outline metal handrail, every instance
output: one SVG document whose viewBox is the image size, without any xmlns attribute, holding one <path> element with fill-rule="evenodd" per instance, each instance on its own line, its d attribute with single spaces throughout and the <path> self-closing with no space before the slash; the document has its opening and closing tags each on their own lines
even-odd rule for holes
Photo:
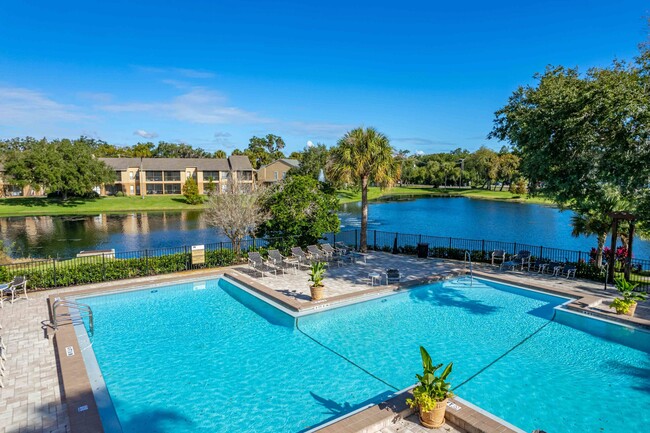
<svg viewBox="0 0 650 433">
<path fill-rule="evenodd" d="M 94 321 L 92 309 L 88 305 L 64 299 L 56 299 L 53 304 L 52 308 L 53 322 L 54 329 L 57 330 L 60 323 L 59 318 L 63 318 L 57 314 L 58 307 L 67 307 L 69 312 L 68 317 L 71 323 L 75 324 L 75 319 L 72 315 L 71 309 L 77 311 L 81 320 L 84 313 L 88 319 L 89 327 L 89 336 L 94 336 Z"/>
<path fill-rule="evenodd" d="M 467 267 L 467 263 L 469 263 L 470 284 L 471 287 L 473 283 L 473 269 L 471 257 L 471 254 L 469 250 L 465 250 L 464 255 L 464 266 Z"/>
</svg>

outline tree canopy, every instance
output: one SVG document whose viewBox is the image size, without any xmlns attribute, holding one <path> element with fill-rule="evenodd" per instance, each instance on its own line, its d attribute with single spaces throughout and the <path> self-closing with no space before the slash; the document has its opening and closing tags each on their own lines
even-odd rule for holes
<svg viewBox="0 0 650 433">
<path fill-rule="evenodd" d="M 256 235 L 273 238 L 272 245 L 285 251 L 295 245 L 304 246 L 317 243 L 326 232 L 339 232 L 340 222 L 337 214 L 338 206 L 338 200 L 334 191 L 310 176 L 294 175 L 274 185 L 268 192 L 262 202 L 262 208 L 271 215 L 271 218 L 259 226 Z"/>
<path fill-rule="evenodd" d="M 96 159 L 93 154 L 97 142 L 82 137 L 76 140 L 70 140 L 66 139 L 49 141 L 45 139 L 37 140 L 29 137 L 24 139 L 14 139 L 6 142 L 7 152 L 4 162 L 6 176 L 9 183 L 20 186 L 29 185 L 36 189 L 43 187 L 49 193 L 59 193 L 64 199 L 70 196 L 81 196 L 91 193 L 94 188 L 114 180 L 114 172 L 102 162 Z"/>
<path fill-rule="evenodd" d="M 632 63 L 615 61 L 608 68 L 592 68 L 582 75 L 577 68 L 549 67 L 541 74 L 536 75 L 536 84 L 519 87 L 512 95 L 505 106 L 497 111 L 491 137 L 510 142 L 521 157 L 520 171 L 530 180 L 532 186 L 560 205 L 574 210 L 584 217 L 611 212 L 626 203 L 635 203 L 633 211 L 637 211 L 642 227 L 647 227 L 650 217 L 644 210 L 650 208 L 650 117 L 649 55 L 647 46 L 642 46 L 641 56 Z M 603 221 L 580 221 L 581 227 L 598 227 L 601 232 L 610 220 Z"/>
</svg>

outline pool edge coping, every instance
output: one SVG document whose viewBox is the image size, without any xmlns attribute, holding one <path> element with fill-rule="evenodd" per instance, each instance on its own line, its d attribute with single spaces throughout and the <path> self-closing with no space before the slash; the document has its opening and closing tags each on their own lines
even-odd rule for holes
<svg viewBox="0 0 650 433">
<path fill-rule="evenodd" d="M 52 305 L 56 298 L 87 296 L 116 293 L 190 280 L 217 278 L 223 276 L 228 277 L 245 286 L 264 298 L 276 302 L 297 313 L 313 313 L 346 305 L 348 301 L 364 302 L 373 298 L 392 294 L 463 275 L 464 271 L 456 270 L 404 282 L 397 285 L 383 285 L 357 292 L 334 296 L 317 303 L 309 302 L 300 302 L 264 285 L 240 272 L 234 266 L 207 271 L 189 271 L 152 278 L 137 278 L 118 281 L 111 284 L 91 285 L 67 292 L 49 295 L 47 299 L 50 319 L 53 318 Z M 48 329 L 48 335 L 52 332 L 63 397 L 66 401 L 71 433 L 101 433 L 105 432 L 74 326 L 70 324 L 60 325 L 59 330 Z M 568 310 L 576 311 L 589 316 L 599 316 L 617 323 L 638 328 L 650 329 L 650 322 L 643 319 L 632 321 L 625 317 L 612 316 L 588 309 L 592 305 L 585 301 L 594 298 L 602 302 L 602 298 L 577 293 L 546 286 L 515 281 L 475 270 L 474 275 L 480 278 L 570 299 L 562 305 Z M 523 432 L 523 431 L 490 413 L 460 398 L 455 398 L 474 413 L 480 414 L 469 418 L 478 426 L 461 419 L 461 426 L 452 419 L 452 423 L 471 433 Z M 344 432 L 354 433 L 366 430 L 370 425 L 361 426 L 359 420 L 369 418 L 364 413 L 387 404 L 404 393 L 401 391 L 389 400 L 351 413 L 312 430 L 325 433 Z M 355 421 L 352 425 L 358 430 L 328 430 L 329 426 L 343 422 L 354 417 Z M 71 346 L 75 349 L 75 355 L 67 357 L 65 348 Z M 487 430 L 480 429 L 484 423 L 487 429 L 494 421 L 500 427 Z M 392 418 L 402 415 L 392 412 Z M 88 407 L 80 411 L 83 406 Z"/>
</svg>

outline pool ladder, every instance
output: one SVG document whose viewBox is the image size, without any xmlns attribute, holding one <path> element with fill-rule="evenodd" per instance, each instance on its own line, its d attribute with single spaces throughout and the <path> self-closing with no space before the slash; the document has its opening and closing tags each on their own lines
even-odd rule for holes
<svg viewBox="0 0 650 433">
<path fill-rule="evenodd" d="M 465 276 L 459 279 L 459 281 L 465 282 L 465 281 L 469 280 L 469 285 L 472 286 L 473 284 L 473 267 L 471 258 L 471 254 L 469 250 L 465 250 L 464 255 L 464 269 L 469 269 L 469 276 L 465 275 Z"/>
<path fill-rule="evenodd" d="M 73 326 L 80 325 L 85 327 L 84 317 L 88 320 L 88 345 L 82 348 L 83 351 L 92 345 L 92 338 L 94 334 L 94 321 L 92 309 L 88 305 L 64 299 L 56 298 L 52 306 L 52 325 L 56 331 L 60 325 L 72 324 Z M 57 310 L 62 307 L 67 307 L 68 312 L 61 312 Z"/>
</svg>

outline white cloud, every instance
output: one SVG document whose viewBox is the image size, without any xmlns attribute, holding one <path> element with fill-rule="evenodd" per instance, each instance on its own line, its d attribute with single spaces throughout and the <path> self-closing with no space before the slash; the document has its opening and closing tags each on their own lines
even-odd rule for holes
<svg viewBox="0 0 650 433">
<path fill-rule="evenodd" d="M 308 140 L 307 143 L 307 147 L 313 147 L 314 145 L 312 141 L 310 140 Z"/>
<path fill-rule="evenodd" d="M 8 125 L 23 124 L 33 125 L 34 123 L 53 122 L 75 122 L 92 117 L 81 112 L 80 108 L 73 105 L 63 104 L 52 99 L 40 92 L 24 88 L 12 87 L 0 87 L 0 124 Z"/>
<path fill-rule="evenodd" d="M 105 105 L 99 108 L 111 112 L 147 112 L 153 115 L 158 114 L 181 121 L 200 124 L 254 123 L 267 123 L 272 121 L 259 116 L 255 113 L 244 110 L 240 108 L 229 106 L 226 97 L 215 91 L 200 87 L 196 87 L 168 101 L 160 102 L 136 102 Z"/>
<path fill-rule="evenodd" d="M 158 137 L 158 134 L 154 132 L 148 132 L 144 130 L 137 130 L 132 134 L 145 138 L 153 138 Z"/>
<path fill-rule="evenodd" d="M 414 153 L 417 155 L 424 155 L 425 153 L 425 152 L 421 150 L 418 150 Z"/>
<path fill-rule="evenodd" d="M 188 78 L 203 79 L 213 78 L 216 76 L 214 73 L 207 71 L 188 68 L 166 67 L 158 67 L 138 66 L 134 66 L 135 69 L 141 72 L 151 74 L 164 74 L 171 75 L 180 76 Z"/>
</svg>

